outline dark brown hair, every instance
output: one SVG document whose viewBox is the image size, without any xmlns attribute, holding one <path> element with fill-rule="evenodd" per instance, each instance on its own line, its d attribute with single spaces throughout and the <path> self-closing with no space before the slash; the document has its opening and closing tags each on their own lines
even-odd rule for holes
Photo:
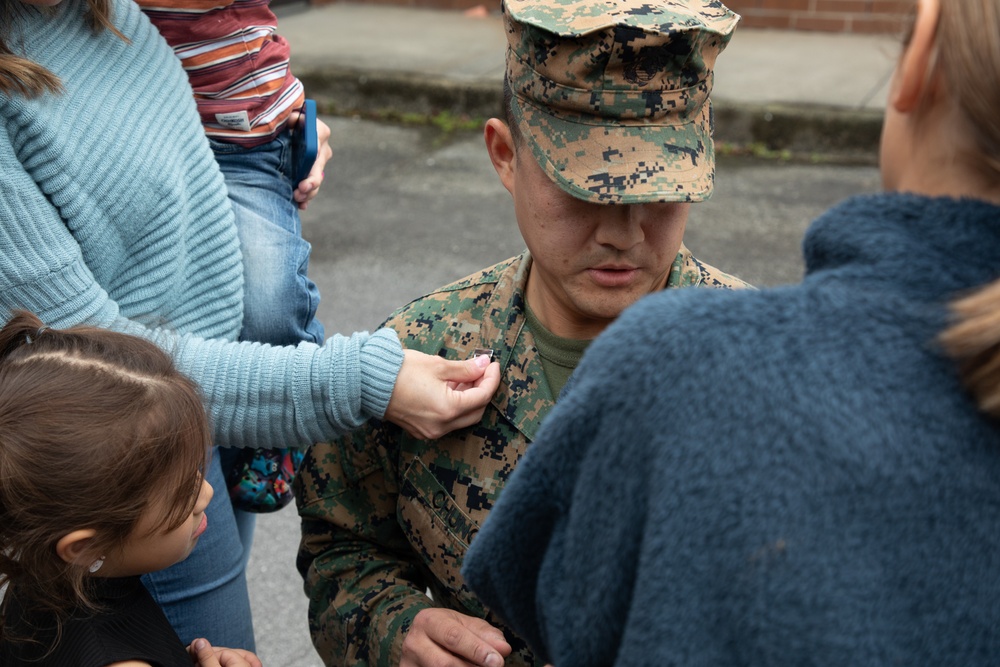
<svg viewBox="0 0 1000 667">
<path fill-rule="evenodd" d="M 510 130 L 514 144 L 516 150 L 520 148 L 524 145 L 524 137 L 520 126 L 515 122 L 513 109 L 514 97 L 512 89 L 506 75 L 503 82 L 502 94 L 501 119 L 506 123 Z"/>
<path fill-rule="evenodd" d="M 0 585 L 8 583 L 23 607 L 61 619 L 74 607 L 92 608 L 86 566 L 64 562 L 55 551 L 58 540 L 76 529 L 91 528 L 97 533 L 90 546 L 98 554 L 116 553 L 134 532 L 139 520 L 157 507 L 156 531 L 179 527 L 193 510 L 210 443 L 209 423 L 197 386 L 177 371 L 168 355 L 148 340 L 93 327 L 76 327 L 64 330 L 45 329 L 36 316 L 19 310 L 0 331 Z M 6 600 L 0 604 L 0 637 L 9 638 L 4 626 Z"/>
<path fill-rule="evenodd" d="M 46 8 L 29 7 L 20 0 L 0 0 L 0 92 L 9 95 L 17 94 L 29 98 L 37 97 L 46 92 L 57 93 L 62 91 L 61 83 L 58 77 L 46 68 L 15 52 L 10 43 L 16 39 L 13 29 L 22 13 L 30 11 L 46 11 Z M 126 42 L 127 38 L 114 26 L 111 0 L 86 0 L 88 5 L 87 22 L 96 34 L 107 29 Z"/>
<path fill-rule="evenodd" d="M 955 99 L 974 148 L 964 158 L 974 167 L 987 188 L 996 191 L 1000 182 L 1000 117 L 996 113 L 1000 100 L 1000 0 L 942 0 L 936 38 L 937 66 L 944 76 L 950 95 Z M 960 364 L 962 378 L 984 412 L 1000 418 L 1000 280 L 951 304 L 956 320 L 940 337 L 944 347 Z"/>
</svg>

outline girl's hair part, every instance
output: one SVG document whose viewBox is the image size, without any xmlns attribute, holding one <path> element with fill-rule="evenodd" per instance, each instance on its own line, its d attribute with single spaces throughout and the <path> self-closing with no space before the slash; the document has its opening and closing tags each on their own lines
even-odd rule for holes
<svg viewBox="0 0 1000 667">
<path fill-rule="evenodd" d="M 972 166 L 990 189 L 995 191 L 1000 181 L 1000 116 L 996 113 L 1000 102 L 1000 0 L 941 0 L 940 17 L 936 35 L 937 67 L 947 83 L 947 92 L 955 101 L 971 139 L 970 148 L 962 157 Z M 939 338 L 948 354 L 958 361 L 962 380 L 976 400 L 982 411 L 1000 418 L 1000 281 L 995 281 L 976 292 L 962 297 L 951 304 L 954 320 Z"/>
<path fill-rule="evenodd" d="M 95 557 L 119 553 L 142 517 L 154 516 L 155 531 L 175 529 L 189 516 L 197 500 L 211 440 L 208 418 L 197 386 L 177 370 L 168 354 L 147 340 L 94 327 L 49 330 L 31 313 L 18 310 L 0 332 L 0 585 L 9 584 L 20 605 L 30 611 L 53 615 L 59 624 L 74 607 L 94 608 L 87 563 L 67 563 L 55 552 L 58 540 L 75 530 L 88 527 L 97 533 L 88 547 Z M 0 604 L 0 641 L 32 638 L 14 637 L 6 611 L 9 594 Z"/>
<path fill-rule="evenodd" d="M 48 8 L 30 7 L 20 0 L 0 0 L 0 93 L 8 95 L 18 95 L 28 98 L 35 98 L 47 92 L 55 94 L 62 92 L 62 84 L 58 77 L 45 67 L 15 52 L 12 43 L 18 40 L 14 30 L 22 14 L 29 11 L 44 12 Z M 112 0 L 86 0 L 88 7 L 87 20 L 90 27 L 96 34 L 106 29 L 110 31 L 125 42 L 129 41 L 114 25 Z"/>
</svg>

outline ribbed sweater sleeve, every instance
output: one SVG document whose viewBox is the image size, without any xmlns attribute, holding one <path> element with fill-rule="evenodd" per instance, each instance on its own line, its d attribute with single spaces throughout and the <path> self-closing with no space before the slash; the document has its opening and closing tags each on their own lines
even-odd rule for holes
<svg viewBox="0 0 1000 667">
<path fill-rule="evenodd" d="M 65 91 L 32 99 L 0 95 L 0 318 L 19 307 L 37 313 L 48 325 L 59 328 L 85 322 L 149 338 L 174 355 L 180 369 L 202 386 L 220 445 L 262 447 L 302 446 L 334 437 L 384 413 L 402 361 L 402 349 L 392 330 L 333 337 L 322 347 L 304 344 L 292 349 L 235 342 L 242 318 L 242 259 L 223 181 L 203 133 L 187 79 L 171 50 L 132 2 L 114 2 L 116 25 L 130 40 L 126 43 L 107 31 L 94 35 L 82 17 L 82 0 L 65 0 L 50 17 L 26 5 L 15 27 L 29 55 L 61 77 Z"/>
<path fill-rule="evenodd" d="M 323 346 L 306 343 L 293 347 L 277 347 L 256 343 L 236 343 L 154 332 L 154 339 L 166 348 L 176 345 L 176 358 L 181 369 L 192 377 L 199 378 L 209 406 L 219 445 L 264 447 L 287 446 L 304 446 L 329 439 L 357 427 L 370 416 L 383 416 L 403 357 L 402 350 L 394 332 L 383 329 L 371 334 L 360 332 L 348 337 L 337 335 L 329 338 Z"/>
</svg>

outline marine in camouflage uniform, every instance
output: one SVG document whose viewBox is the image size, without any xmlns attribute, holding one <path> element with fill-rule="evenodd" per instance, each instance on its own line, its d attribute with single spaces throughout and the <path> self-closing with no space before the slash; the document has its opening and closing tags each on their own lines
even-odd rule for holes
<svg viewBox="0 0 1000 667">
<path fill-rule="evenodd" d="M 376 421 L 340 441 L 312 446 L 298 474 L 296 495 L 304 533 L 298 562 L 310 597 L 310 631 L 317 649 L 329 665 L 398 665 L 402 640 L 416 612 L 431 606 L 445 606 L 502 625 L 488 613 L 464 585 L 459 572 L 465 551 L 555 400 L 544 373 L 531 331 L 525 325 L 525 286 L 531 262 L 526 252 L 423 297 L 396 312 L 385 324 L 398 332 L 405 347 L 454 359 L 469 359 L 477 348 L 491 348 L 502 369 L 501 384 L 480 423 L 434 441 L 417 440 L 392 423 Z M 740 287 L 746 284 L 695 259 L 684 247 L 670 270 L 667 287 Z M 505 631 L 515 651 L 506 665 L 534 665 L 526 647 Z"/>
<path fill-rule="evenodd" d="M 390 422 L 375 421 L 337 442 L 312 446 L 296 479 L 296 500 L 302 520 L 302 541 L 297 564 L 310 599 L 309 622 L 314 644 L 327 665 L 398 665 L 404 639 L 419 611 L 439 606 L 484 619 L 504 632 L 513 649 L 505 665 L 537 665 L 525 645 L 488 612 L 465 586 L 459 571 L 466 551 L 556 398 L 539 352 L 541 331 L 532 331 L 527 301 L 534 259 L 526 252 L 411 302 L 384 323 L 397 331 L 404 346 L 451 359 L 469 359 L 478 348 L 490 349 L 501 366 L 501 384 L 479 423 L 433 441 L 418 440 Z M 583 0 L 505 0 L 504 13 L 509 40 L 507 82 L 513 95 L 508 113 L 530 156 L 560 190 L 600 208 L 611 205 L 699 201 L 712 192 L 714 173 L 708 96 L 715 56 L 722 50 L 738 18 L 716 1 L 644 3 L 640 0 L 620 0 L 607 4 Z M 746 283 L 701 263 L 682 244 L 660 287 L 744 287 Z"/>
</svg>

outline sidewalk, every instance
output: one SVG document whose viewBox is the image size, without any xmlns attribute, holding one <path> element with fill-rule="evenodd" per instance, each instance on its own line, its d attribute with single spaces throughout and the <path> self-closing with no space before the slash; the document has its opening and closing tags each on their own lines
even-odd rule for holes
<svg viewBox="0 0 1000 667">
<path fill-rule="evenodd" d="M 304 83 L 308 92 L 328 113 L 403 114 L 429 115 L 441 112 L 483 118 L 496 115 L 500 102 L 506 41 L 499 15 L 476 17 L 453 11 L 359 4 L 335 4 L 280 13 L 279 32 L 291 42 L 293 71 Z M 800 156 L 821 156 L 868 161 L 874 160 L 891 71 L 899 46 L 896 37 L 738 29 L 726 51 L 718 59 L 714 93 L 717 114 L 716 138 L 719 143 L 787 151 Z"/>
</svg>

